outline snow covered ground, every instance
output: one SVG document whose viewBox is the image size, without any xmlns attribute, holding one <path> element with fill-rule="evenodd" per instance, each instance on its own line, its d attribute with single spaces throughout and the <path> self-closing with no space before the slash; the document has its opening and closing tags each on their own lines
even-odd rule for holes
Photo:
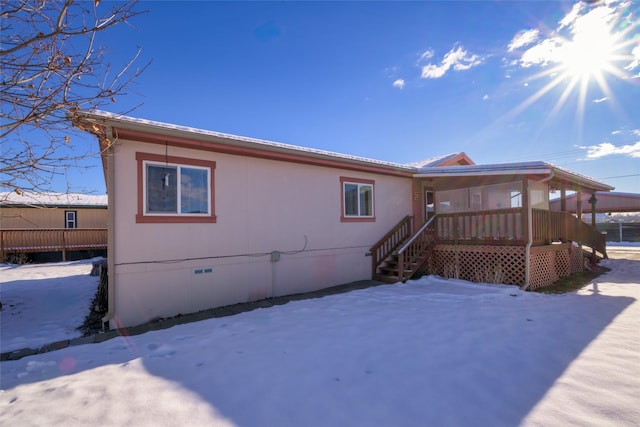
<svg viewBox="0 0 640 427">
<path fill-rule="evenodd" d="M 88 276 L 92 268 L 92 260 L 60 263 L 16 265 L 0 264 L 0 301 L 4 305 L 0 315 L 0 353 L 25 348 L 37 348 L 53 342 L 82 336 L 77 329 L 83 322 L 90 309 L 90 304 L 96 294 L 99 278 Z"/>
<path fill-rule="evenodd" d="M 408 283 L 377 287 L 193 323 L 135 336 L 123 336 L 98 344 L 83 345 L 0 363 L 0 425 L 52 425 L 149 426 L 174 425 L 267 426 L 454 426 L 640 425 L 640 262 L 632 257 L 602 261 L 611 271 L 577 293 L 558 295 L 528 294 L 510 286 L 484 285 L 430 277 Z M 82 322 L 98 280 L 89 276 L 90 262 L 0 267 L 2 351 L 23 346 L 32 347 L 77 334 L 74 329 Z M 20 308 L 20 314 L 11 315 L 7 303 Z"/>
</svg>

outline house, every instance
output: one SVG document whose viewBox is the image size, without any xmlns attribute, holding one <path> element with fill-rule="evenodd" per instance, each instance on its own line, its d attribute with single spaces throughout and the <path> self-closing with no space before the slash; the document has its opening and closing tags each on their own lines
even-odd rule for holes
<svg viewBox="0 0 640 427">
<path fill-rule="evenodd" d="M 64 194 L 56 193 L 8 192 L 0 192 L 0 260 L 4 260 L 8 257 L 25 257 L 26 253 L 33 259 L 41 261 L 50 261 L 58 259 L 77 258 L 87 256 L 93 256 L 105 253 L 107 244 L 106 232 L 107 224 L 107 196 L 68 193 Z"/>
<path fill-rule="evenodd" d="M 108 189 L 109 269 L 108 312 L 104 320 L 112 327 L 130 326 L 154 319 L 242 302 L 316 290 L 363 279 L 399 281 L 424 271 L 474 280 L 490 276 L 495 281 L 533 288 L 583 268 L 583 245 L 606 257 L 605 241 L 590 233 L 567 212 L 549 212 L 549 186 L 571 191 L 611 191 L 613 187 L 543 162 L 518 163 L 503 165 L 476 165 L 463 152 L 410 165 L 387 162 L 100 112 L 81 112 L 71 118 L 76 126 L 98 137 Z"/>
</svg>

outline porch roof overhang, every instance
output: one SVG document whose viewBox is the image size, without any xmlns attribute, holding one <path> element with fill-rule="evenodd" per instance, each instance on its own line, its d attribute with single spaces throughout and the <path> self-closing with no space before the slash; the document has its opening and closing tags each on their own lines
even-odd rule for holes
<svg viewBox="0 0 640 427">
<path fill-rule="evenodd" d="M 507 180 L 518 180 L 527 177 L 535 181 L 547 180 L 549 185 L 570 190 L 591 192 L 602 191 L 612 191 L 614 187 L 593 179 L 546 162 L 536 161 L 530 162 L 477 165 L 431 167 L 420 168 L 413 178 L 431 179 L 434 183 L 442 185 L 444 179 L 448 182 L 446 186 L 450 188 L 509 181 Z"/>
</svg>

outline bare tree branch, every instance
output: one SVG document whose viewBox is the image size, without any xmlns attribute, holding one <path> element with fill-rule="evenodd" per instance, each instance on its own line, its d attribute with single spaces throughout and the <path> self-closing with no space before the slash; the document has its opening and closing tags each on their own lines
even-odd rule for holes
<svg viewBox="0 0 640 427">
<path fill-rule="evenodd" d="M 149 64 L 138 68 L 134 66 L 140 55 L 140 50 L 114 73 L 103 48 L 97 44 L 98 38 L 120 24 L 128 24 L 128 20 L 146 12 L 137 9 L 138 0 L 128 0 L 121 2 L 107 2 L 75 0 L 0 0 L 0 137 L 2 144 L 0 151 L 0 187 L 29 190 L 45 189 L 53 176 L 78 161 L 68 135 L 73 129 L 66 117 L 77 111 L 95 109 L 112 104 L 120 96 L 124 96 L 129 85 Z M 46 136 L 46 143 L 37 144 L 27 135 L 36 129 Z"/>
</svg>

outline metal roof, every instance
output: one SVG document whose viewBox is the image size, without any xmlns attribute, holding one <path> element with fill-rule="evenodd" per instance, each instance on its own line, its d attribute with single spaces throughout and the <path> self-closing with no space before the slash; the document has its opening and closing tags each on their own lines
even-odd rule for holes
<svg viewBox="0 0 640 427">
<path fill-rule="evenodd" d="M 414 177 L 419 178 L 467 177 L 482 176 L 511 175 L 542 175 L 557 182 L 565 182 L 574 184 L 590 190 L 603 191 L 610 191 L 615 188 L 604 183 L 580 174 L 543 161 L 534 161 L 532 162 L 525 162 L 456 166 L 432 167 L 419 168 Z"/>
<path fill-rule="evenodd" d="M 0 205 L 5 206 L 20 206 L 43 207 L 80 207 L 103 208 L 107 208 L 107 195 L 95 195 L 76 193 L 45 193 L 23 192 L 19 193 L 13 192 L 0 192 Z"/>
<path fill-rule="evenodd" d="M 93 111 L 89 112 L 78 112 L 73 120 L 77 122 L 90 122 L 103 126 L 107 124 L 125 129 L 142 130 L 154 133 L 171 134 L 181 134 L 188 133 L 191 138 L 223 140 L 228 145 L 254 148 L 268 151 L 283 152 L 308 157 L 322 158 L 351 163 L 364 164 L 398 170 L 402 170 L 408 173 L 414 172 L 416 168 L 403 164 L 378 160 L 357 156 L 316 149 L 260 139 L 178 125 L 125 116 L 103 111 Z"/>
<path fill-rule="evenodd" d="M 556 182 L 560 183 L 564 182 L 590 190 L 599 191 L 612 191 L 614 187 L 585 176 L 542 161 L 477 165 L 435 166 L 460 153 L 451 154 L 411 164 L 400 164 L 350 155 L 253 138 L 206 130 L 137 118 L 101 111 L 84 112 L 83 111 L 70 118 L 77 124 L 89 124 L 89 132 L 96 132 L 95 127 L 113 126 L 117 128 L 200 140 L 220 143 L 230 146 L 241 147 L 296 155 L 309 158 L 324 159 L 354 164 L 374 166 L 409 174 L 417 178 L 463 177 L 507 175 L 533 175 L 551 177 Z"/>
<path fill-rule="evenodd" d="M 633 193 L 611 192 L 595 192 L 596 202 L 596 213 L 623 212 L 640 212 L 640 194 Z M 565 202 L 567 212 L 577 212 L 577 197 L 578 193 L 567 195 Z M 582 203 L 582 213 L 591 213 L 591 205 L 589 202 L 591 194 L 581 193 L 580 196 Z M 557 198 L 550 200 L 550 209 L 558 211 L 561 209 L 561 200 Z"/>
</svg>

